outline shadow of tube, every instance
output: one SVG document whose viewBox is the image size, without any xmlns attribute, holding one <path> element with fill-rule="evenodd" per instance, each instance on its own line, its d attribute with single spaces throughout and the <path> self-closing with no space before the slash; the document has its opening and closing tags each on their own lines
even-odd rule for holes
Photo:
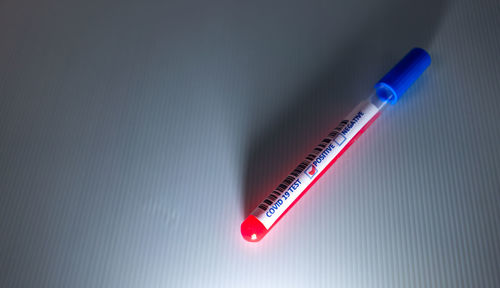
<svg viewBox="0 0 500 288">
<path fill-rule="evenodd" d="M 297 97 L 290 97 L 296 101 L 287 105 L 286 110 L 278 111 L 268 126 L 258 132 L 250 138 L 245 155 L 243 177 L 243 217 L 247 216 L 295 167 L 314 147 L 317 141 L 335 127 L 341 116 L 347 113 L 361 100 L 367 97 L 373 84 L 413 47 L 418 46 L 426 49 L 431 42 L 447 7 L 445 1 L 402 1 L 390 0 L 379 6 L 380 11 L 373 11 L 371 19 L 363 19 L 363 23 L 367 23 L 363 30 L 351 37 L 352 41 L 329 59 L 324 59 L 327 63 L 325 70 L 320 72 L 306 85 L 297 88 Z M 324 133 L 311 140 L 311 127 L 315 127 Z M 282 145 L 292 141 L 294 145 Z"/>
</svg>

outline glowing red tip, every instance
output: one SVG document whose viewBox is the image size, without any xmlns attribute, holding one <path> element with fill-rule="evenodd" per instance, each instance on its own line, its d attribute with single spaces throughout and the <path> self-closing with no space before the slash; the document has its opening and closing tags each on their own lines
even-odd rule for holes
<svg viewBox="0 0 500 288">
<path fill-rule="evenodd" d="M 265 227 L 255 216 L 251 215 L 250 215 L 242 222 L 241 227 L 241 233 L 244 239 L 250 242 L 257 242 L 261 240 L 267 233 L 268 231 Z"/>
</svg>

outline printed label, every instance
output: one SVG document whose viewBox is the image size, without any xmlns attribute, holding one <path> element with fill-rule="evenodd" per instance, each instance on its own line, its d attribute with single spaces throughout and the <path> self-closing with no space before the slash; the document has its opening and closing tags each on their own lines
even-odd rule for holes
<svg viewBox="0 0 500 288">
<path fill-rule="evenodd" d="M 315 148 L 285 179 L 251 214 L 258 218 L 268 230 L 284 212 L 306 189 L 314 180 L 328 165 L 347 145 L 357 134 L 377 113 L 379 109 L 369 101 L 365 101 L 356 107 L 350 115 L 344 120 L 324 139 Z"/>
</svg>

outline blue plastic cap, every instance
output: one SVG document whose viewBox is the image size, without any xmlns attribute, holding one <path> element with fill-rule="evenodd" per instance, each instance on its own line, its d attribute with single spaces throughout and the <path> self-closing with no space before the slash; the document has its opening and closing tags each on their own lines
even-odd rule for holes
<svg viewBox="0 0 500 288">
<path fill-rule="evenodd" d="M 415 81 L 426 69 L 430 65 L 431 61 L 430 55 L 424 50 L 420 48 L 414 48 L 381 79 L 375 85 L 375 89 L 378 97 L 385 101 L 389 100 L 391 104 L 395 104 L 397 101 Z"/>
</svg>

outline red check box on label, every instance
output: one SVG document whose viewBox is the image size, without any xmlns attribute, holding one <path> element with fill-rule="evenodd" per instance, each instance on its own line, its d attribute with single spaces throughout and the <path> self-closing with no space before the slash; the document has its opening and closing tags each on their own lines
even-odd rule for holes
<svg viewBox="0 0 500 288">
<path fill-rule="evenodd" d="M 308 177 L 312 179 L 317 173 L 318 171 L 318 169 L 312 164 L 306 168 L 305 173 Z"/>
</svg>

